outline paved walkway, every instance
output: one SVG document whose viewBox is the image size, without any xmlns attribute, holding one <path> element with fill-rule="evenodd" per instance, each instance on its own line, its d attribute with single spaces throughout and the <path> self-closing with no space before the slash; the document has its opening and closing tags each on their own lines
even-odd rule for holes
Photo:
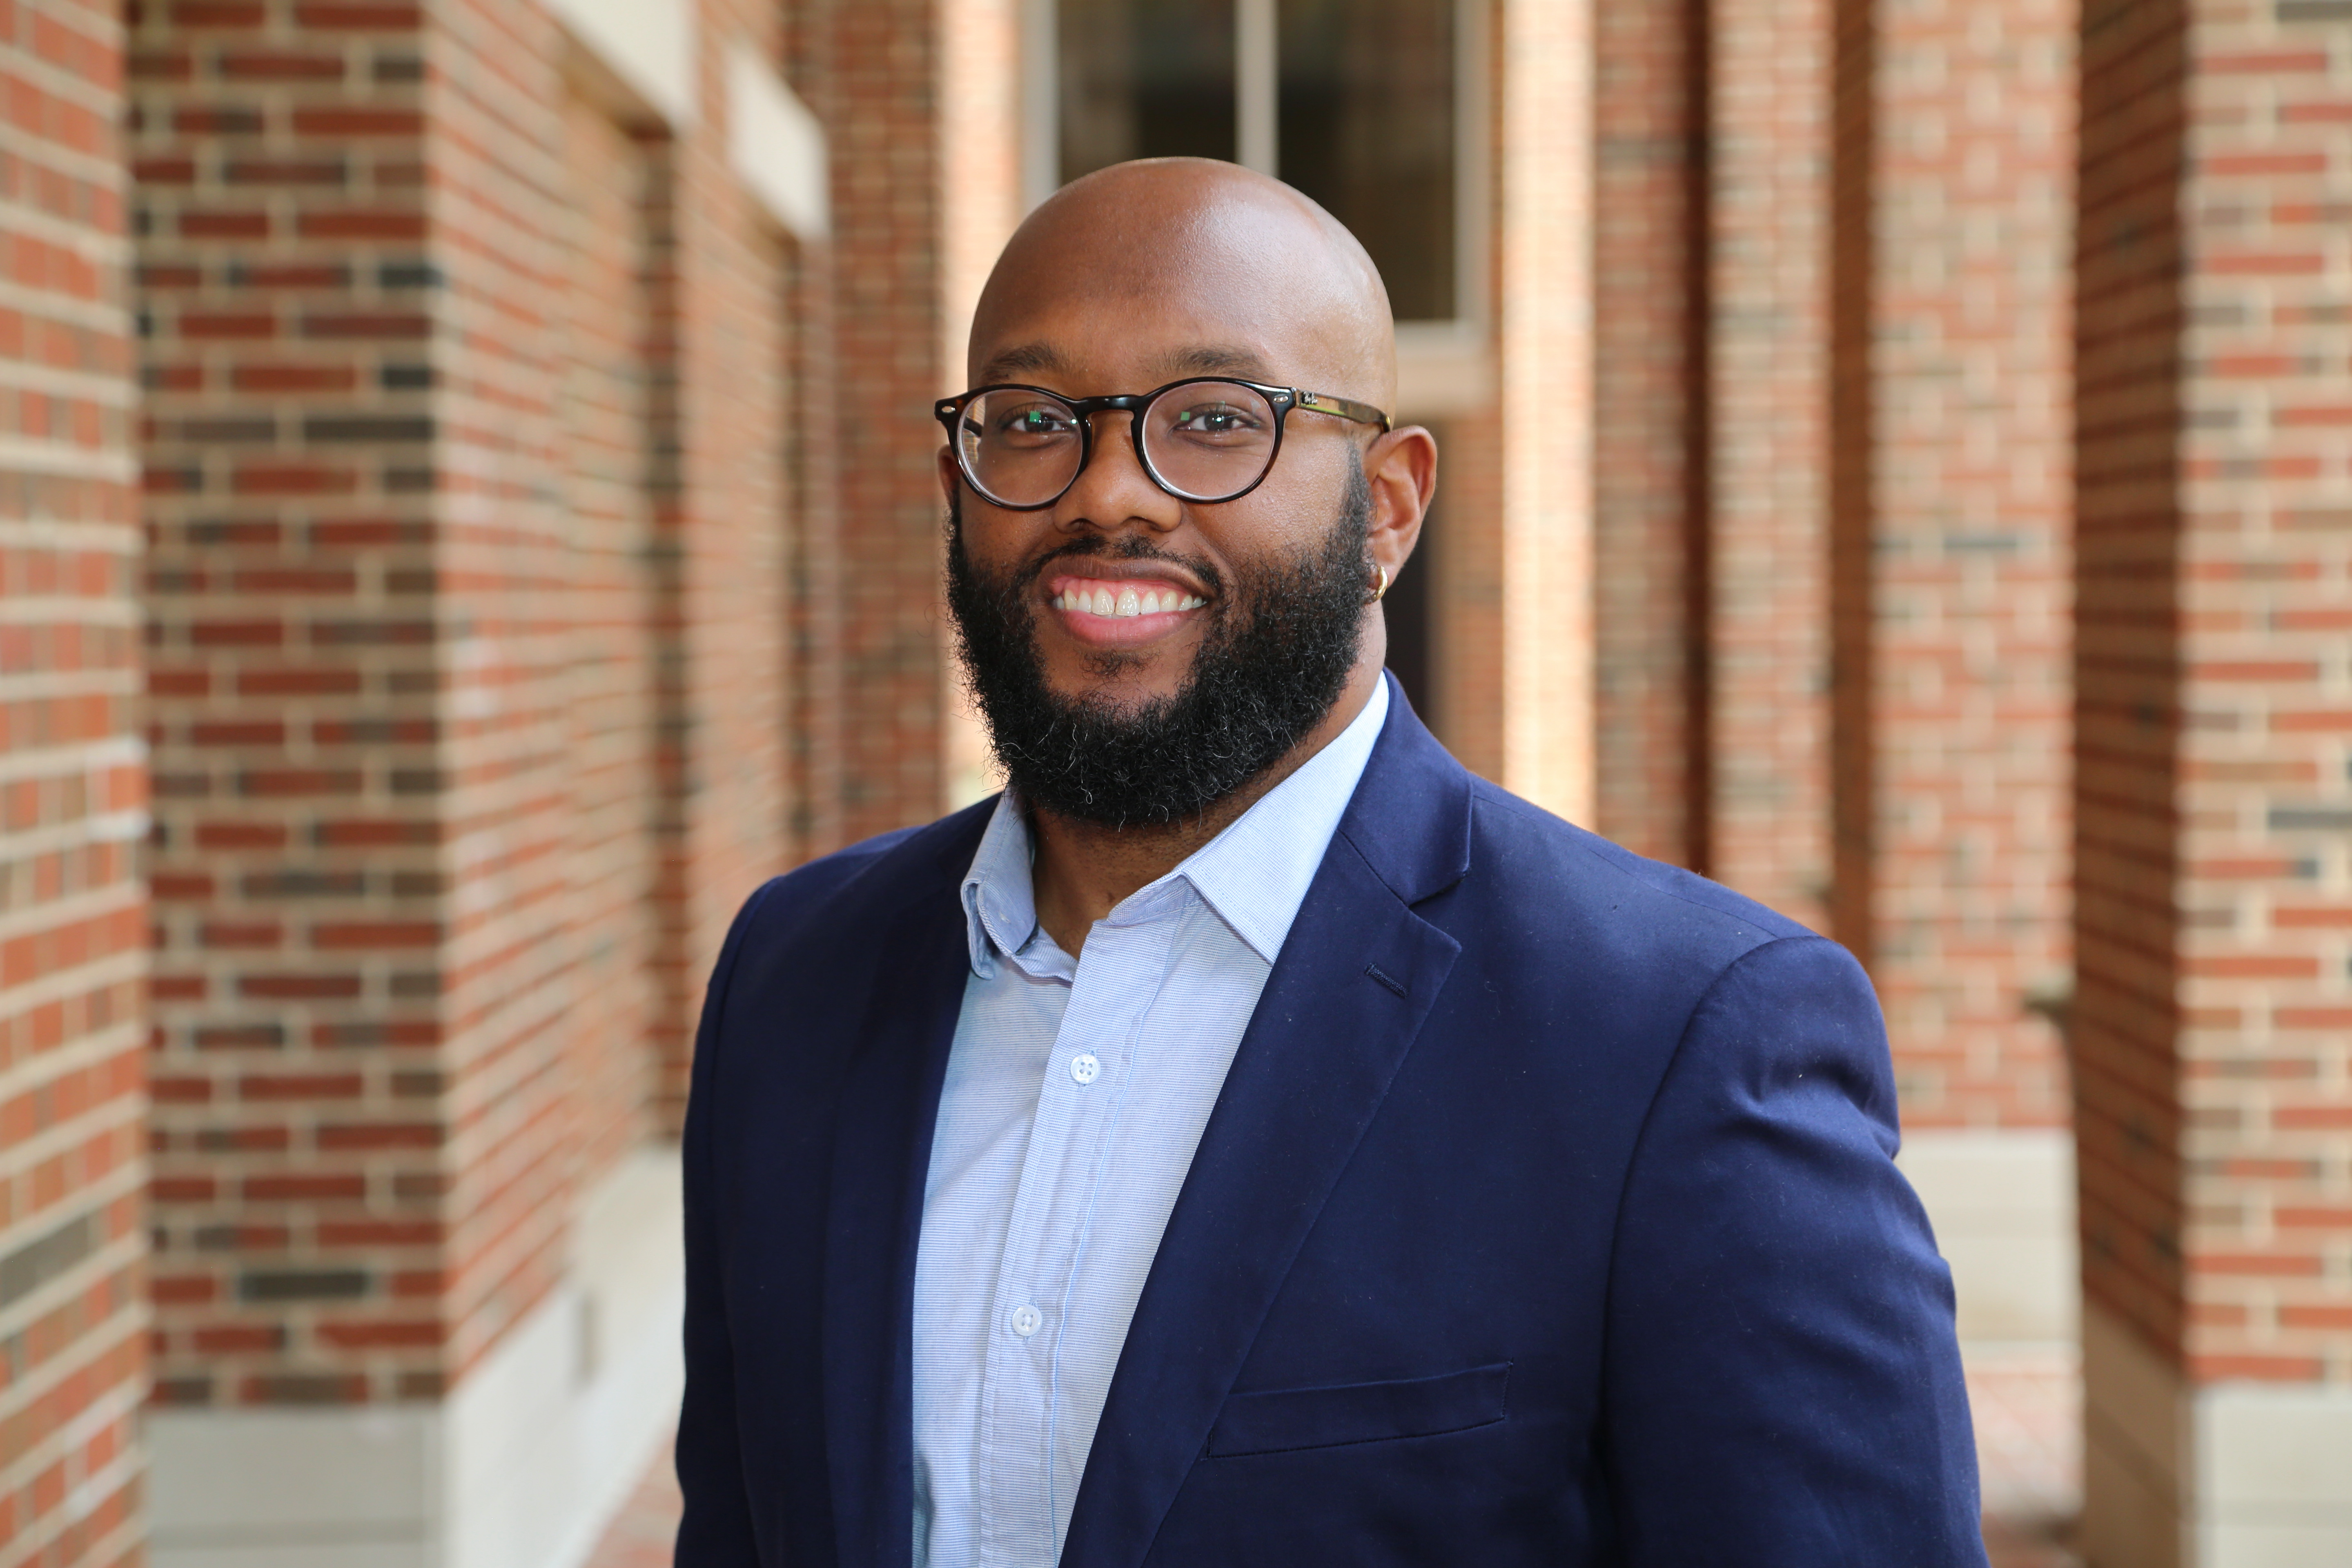
<svg viewBox="0 0 2352 1568">
<path fill-rule="evenodd" d="M 592 1556 L 586 1568 L 670 1568 L 672 1545 L 682 1510 L 682 1500 L 674 1470 L 670 1445 L 667 1440 Z"/>
<path fill-rule="evenodd" d="M 2020 1349 L 1971 1356 L 1969 1375 L 1985 1501 L 1985 1534 L 1992 1568 L 2079 1568 L 2078 1560 L 2063 1545 L 2079 1500 L 2079 1374 L 2072 1352 Z M 670 1568 L 670 1547 L 682 1505 L 666 1444 L 591 1559 L 588 1568 Z"/>
<path fill-rule="evenodd" d="M 1992 1568 L 2078 1568 L 2079 1559 L 2064 1548 L 2080 1505 L 2080 1376 L 2077 1354 L 2070 1348 L 1985 1352 L 1969 1357 L 1968 1372 L 1985 1513 L 1985 1536 Z"/>
</svg>

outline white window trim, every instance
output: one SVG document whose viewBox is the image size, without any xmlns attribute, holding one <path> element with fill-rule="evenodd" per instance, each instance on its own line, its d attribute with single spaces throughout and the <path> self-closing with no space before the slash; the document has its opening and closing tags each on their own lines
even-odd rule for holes
<svg viewBox="0 0 2352 1568">
<path fill-rule="evenodd" d="M 1490 338 L 1491 91 L 1488 53 L 1491 0 L 1455 0 L 1456 119 L 1456 316 L 1449 321 L 1404 322 L 1397 328 L 1400 417 L 1438 417 L 1488 406 L 1495 397 L 1495 365 Z M 1023 209 L 1034 208 L 1058 187 L 1057 0 L 1021 0 Z M 1277 0 L 1236 0 L 1236 146 L 1239 163 L 1272 175 L 1278 168 L 1278 59 Z"/>
</svg>

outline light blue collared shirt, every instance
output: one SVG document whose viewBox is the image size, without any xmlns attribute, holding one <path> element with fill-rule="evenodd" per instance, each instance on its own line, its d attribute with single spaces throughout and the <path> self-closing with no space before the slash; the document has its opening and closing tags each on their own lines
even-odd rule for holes
<svg viewBox="0 0 2352 1568">
<path fill-rule="evenodd" d="M 1009 796 L 1000 801 L 962 886 L 971 965 L 947 1070 L 928 1175 L 913 1308 L 914 1568 L 1048 1568 L 1056 1562 L 1108 1386 L 1149 1270 L 1201 1136 L 1266 979 L 1366 764 L 1389 708 L 1384 679 L 1360 713 L 1333 741 L 1181 865 L 1129 897 L 1092 928 L 1076 962 L 1036 923 L 1028 830 Z"/>
</svg>

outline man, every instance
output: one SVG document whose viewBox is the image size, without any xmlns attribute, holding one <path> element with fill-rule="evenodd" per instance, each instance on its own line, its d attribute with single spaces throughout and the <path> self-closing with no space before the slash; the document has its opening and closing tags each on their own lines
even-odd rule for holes
<svg viewBox="0 0 2352 1568">
<path fill-rule="evenodd" d="M 1981 1564 L 1972 1449 L 1944 1266 L 1899 1174 L 1888 1055 L 1866 979 L 1834 944 L 1694 876 L 1636 858 L 1471 777 L 1437 746 L 1384 677 L 1381 596 L 1410 556 L 1435 479 L 1431 435 L 1392 426 L 1393 333 L 1378 274 L 1345 230 L 1289 188 L 1224 164 L 1179 160 L 1115 166 L 1043 205 L 1009 244 L 976 310 L 967 395 L 941 403 L 950 599 L 966 671 L 1012 787 L 995 802 L 850 848 L 769 884 L 745 907 L 715 970 L 698 1046 L 686 1145 L 688 1383 L 678 1447 L 681 1566 L 1338 1564 Z"/>
</svg>

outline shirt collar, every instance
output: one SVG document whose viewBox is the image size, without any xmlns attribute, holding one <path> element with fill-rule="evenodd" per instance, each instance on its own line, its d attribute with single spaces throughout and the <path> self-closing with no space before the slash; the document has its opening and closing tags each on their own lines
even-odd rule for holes
<svg viewBox="0 0 2352 1568">
<path fill-rule="evenodd" d="M 1334 739 L 1183 863 L 1120 905 L 1153 899 L 1169 882 L 1181 878 L 1269 965 L 1274 963 L 1379 738 L 1390 705 L 1385 677 L 1355 719 Z M 971 968 L 982 980 L 994 977 L 996 954 L 1018 955 L 1038 933 L 1031 869 L 1031 840 L 1022 812 L 1009 791 L 1000 797 L 961 888 Z"/>
</svg>

